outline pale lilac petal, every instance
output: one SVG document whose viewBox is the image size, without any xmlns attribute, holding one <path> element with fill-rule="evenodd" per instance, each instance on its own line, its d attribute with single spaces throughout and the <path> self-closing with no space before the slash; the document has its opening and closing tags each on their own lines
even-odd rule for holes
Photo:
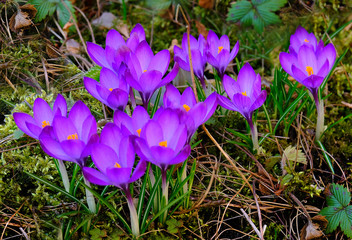
<svg viewBox="0 0 352 240">
<path fill-rule="evenodd" d="M 285 72 L 292 76 L 293 75 L 292 70 L 292 65 L 294 64 L 298 65 L 298 61 L 294 55 L 283 52 L 281 52 L 279 56 L 280 61 L 281 65 Z"/>
<path fill-rule="evenodd" d="M 249 112 L 253 112 L 254 111 L 263 105 L 265 101 L 267 96 L 267 92 L 264 90 L 263 90 L 256 99 L 252 105 L 249 110 Z"/>
<path fill-rule="evenodd" d="M 112 88 L 113 89 L 118 88 L 119 86 L 119 79 L 116 73 L 107 68 L 102 68 L 100 74 L 100 81 L 101 85 L 108 89 Z"/>
<path fill-rule="evenodd" d="M 83 169 L 82 170 L 85 177 L 89 182 L 94 184 L 104 186 L 108 185 L 112 185 L 112 183 L 110 181 L 104 174 L 97 170 L 89 167 L 83 167 Z"/>
<path fill-rule="evenodd" d="M 227 35 L 223 35 L 223 37 L 222 35 L 219 41 L 219 45 L 222 47 L 224 48 L 222 49 L 228 50 L 230 53 L 230 44 L 229 39 Z"/>
<path fill-rule="evenodd" d="M 314 74 L 318 71 L 318 67 L 317 60 L 315 53 L 312 49 L 304 45 L 304 46 L 301 47 L 298 54 L 298 62 L 300 69 L 305 70 L 308 66 L 313 68 L 313 73 Z"/>
<path fill-rule="evenodd" d="M 138 46 L 135 52 L 135 54 L 139 61 L 142 69 L 142 71 L 147 70 L 150 63 L 154 55 L 149 45 L 146 41 L 142 41 Z"/>
<path fill-rule="evenodd" d="M 69 117 L 68 117 L 72 122 L 76 128 L 78 132 L 77 132 L 79 136 L 80 136 L 82 132 L 83 124 L 87 117 L 91 115 L 91 113 L 89 109 L 83 102 L 79 100 L 73 106 L 69 114 Z"/>
<path fill-rule="evenodd" d="M 137 23 L 133 29 L 131 31 L 130 35 L 133 36 L 131 35 L 136 34 L 138 36 L 139 42 L 140 42 L 146 39 L 145 36 L 145 31 L 142 25 L 138 23 Z"/>
<path fill-rule="evenodd" d="M 90 138 L 92 135 L 97 133 L 97 124 L 95 119 L 93 115 L 91 115 L 87 117 L 83 124 L 82 133 L 81 131 L 80 139 L 87 144 L 90 139 Z"/>
<path fill-rule="evenodd" d="M 223 78 L 223 86 L 227 94 L 231 99 L 235 93 L 241 93 L 241 87 L 238 83 L 238 81 L 239 77 L 236 82 L 233 78 L 232 78 L 227 75 L 224 75 Z"/>
<path fill-rule="evenodd" d="M 100 46 L 96 44 L 89 42 L 87 42 L 87 50 L 90 57 L 96 64 L 102 67 L 109 67 L 109 65 L 106 59 L 105 50 Z"/>
<path fill-rule="evenodd" d="M 168 68 L 170 61 L 170 52 L 166 49 L 159 52 L 153 57 L 152 58 L 149 64 L 147 71 L 156 70 L 162 73 L 163 76 L 166 72 Z"/>
<path fill-rule="evenodd" d="M 52 124 L 52 122 L 54 115 L 52 110 L 48 104 L 47 102 L 40 98 L 37 98 L 34 102 L 33 108 L 33 112 L 34 118 L 37 124 L 35 125 L 41 126 L 45 122 L 49 122 L 49 124 Z"/>
<path fill-rule="evenodd" d="M 115 50 L 119 49 L 121 46 L 125 45 L 125 42 L 123 38 L 119 32 L 114 29 L 112 29 L 108 31 L 106 38 L 106 46 L 111 48 Z"/>
<path fill-rule="evenodd" d="M 156 121 L 152 120 L 151 119 L 141 131 L 141 137 L 144 139 L 146 139 L 148 145 L 151 146 L 158 146 L 160 142 L 165 141 L 164 137 L 163 136 L 163 131 L 159 124 Z"/>
<path fill-rule="evenodd" d="M 86 145 L 83 141 L 76 139 L 73 140 L 67 140 L 60 142 L 62 149 L 65 153 L 73 159 L 75 159 L 82 168 L 81 155 Z"/>
<path fill-rule="evenodd" d="M 53 109 L 53 113 L 56 114 L 58 114 L 62 116 L 66 117 L 67 113 L 67 104 L 65 98 L 60 94 L 58 94 L 54 103 Z M 58 111 L 59 109 L 59 113 Z"/>
<path fill-rule="evenodd" d="M 31 132 L 28 128 L 26 124 L 26 123 L 30 123 L 36 125 L 37 125 L 36 121 L 30 115 L 25 113 L 24 113 L 17 112 L 13 113 L 14 120 L 19 129 L 23 131 L 24 133 L 33 138 L 38 139 L 39 137 L 39 136 Z"/>
<path fill-rule="evenodd" d="M 102 144 L 94 144 L 96 145 L 92 146 L 91 155 L 93 161 L 95 165 L 101 172 L 105 174 L 107 173 L 107 169 L 112 168 L 114 167 L 115 163 L 118 163 L 118 157 L 116 153 L 113 149 L 106 145 Z"/>
<path fill-rule="evenodd" d="M 116 152 L 117 155 L 120 144 L 121 140 L 123 137 L 123 136 L 119 127 L 112 123 L 107 123 L 104 127 L 101 133 L 101 143 L 106 145 L 108 146 Z"/>
<path fill-rule="evenodd" d="M 80 137 L 80 135 L 77 130 L 75 126 L 71 120 L 67 118 L 60 116 L 56 116 L 53 121 L 52 127 L 53 125 L 54 132 L 60 142 L 61 142 L 68 139 L 68 137 L 77 134 L 78 137 Z"/>
<path fill-rule="evenodd" d="M 150 117 L 147 111 L 141 106 L 137 106 L 134 110 L 133 112 L 131 121 L 132 121 L 135 132 L 136 131 L 139 129 L 142 129 L 145 125 L 150 119 Z"/>
</svg>

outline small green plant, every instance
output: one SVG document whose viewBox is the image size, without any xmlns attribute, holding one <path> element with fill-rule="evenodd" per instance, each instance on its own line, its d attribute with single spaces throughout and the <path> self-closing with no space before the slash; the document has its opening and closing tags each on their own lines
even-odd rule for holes
<svg viewBox="0 0 352 240">
<path fill-rule="evenodd" d="M 258 33 L 262 33 L 265 26 L 272 24 L 276 24 L 281 22 L 280 18 L 273 12 L 277 11 L 287 3 L 287 0 L 255 0 L 249 1 L 245 0 L 243 1 L 239 1 L 232 4 L 230 10 L 229 8 L 229 13 L 227 19 L 229 21 L 239 22 L 245 26 L 249 26 L 253 25 L 255 29 Z"/>
<path fill-rule="evenodd" d="M 349 191 L 344 187 L 340 185 L 336 184 L 332 184 L 330 187 L 330 191 L 327 197 L 327 201 L 328 207 L 323 208 L 320 212 L 320 215 L 325 216 L 328 221 L 326 232 L 329 233 L 333 232 L 339 226 L 348 238 L 352 238 L 352 205 L 349 205 L 351 200 L 351 195 Z"/>
<path fill-rule="evenodd" d="M 52 16 L 56 10 L 57 13 L 58 19 L 58 20 L 61 26 L 63 26 L 71 19 L 71 13 L 74 18 L 74 9 L 72 3 L 68 0 L 60 1 L 62 0 L 30 0 L 29 3 L 34 5 L 34 6 L 37 10 L 38 11 L 35 18 L 35 21 L 39 22 L 46 18 L 48 16 Z"/>
</svg>

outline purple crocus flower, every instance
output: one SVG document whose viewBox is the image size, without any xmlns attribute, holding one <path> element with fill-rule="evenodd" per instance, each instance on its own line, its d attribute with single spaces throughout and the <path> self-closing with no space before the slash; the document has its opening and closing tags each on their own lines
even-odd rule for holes
<svg viewBox="0 0 352 240">
<path fill-rule="evenodd" d="M 92 183 L 99 185 L 113 185 L 124 190 L 128 190 L 128 184 L 134 182 L 144 175 L 146 168 L 146 162 L 141 160 L 133 171 L 135 160 L 135 153 L 131 139 L 125 136 L 124 135 L 119 127 L 112 123 L 106 124 L 101 133 L 100 142 L 91 147 L 91 156 L 94 163 L 98 170 L 88 167 L 83 167 L 83 172 L 86 178 Z"/>
<path fill-rule="evenodd" d="M 141 158 L 146 160 L 161 168 L 162 172 L 166 172 L 168 166 L 180 163 L 186 160 L 190 153 L 191 149 L 190 145 L 186 145 L 187 135 L 186 125 L 180 122 L 178 114 L 171 109 L 166 109 L 160 108 L 155 114 L 154 118 L 151 120 L 142 128 L 140 137 L 135 140 L 137 153 Z M 156 115 L 158 119 L 154 119 Z"/>
<path fill-rule="evenodd" d="M 206 43 L 204 37 L 200 34 L 198 40 L 191 35 L 190 36 L 190 46 L 192 59 L 192 63 L 194 71 L 194 73 L 200 81 L 202 85 L 203 89 L 205 89 L 204 69 L 207 61 L 206 54 Z M 187 37 L 187 33 L 184 33 L 182 40 L 182 49 L 177 46 L 174 46 L 174 59 L 179 65 L 183 69 L 190 72 L 189 55 L 188 42 Z"/>
<path fill-rule="evenodd" d="M 120 128 L 121 128 L 122 133 L 126 136 L 133 135 L 137 137 L 139 137 L 141 132 L 141 130 L 150 119 L 150 117 L 146 109 L 140 106 L 137 106 L 134 110 L 131 117 L 124 112 L 119 110 L 114 112 L 114 116 L 113 119 L 115 124 Z"/>
<path fill-rule="evenodd" d="M 253 145 L 255 149 L 259 149 L 258 142 L 257 130 L 252 120 L 252 116 L 253 112 L 261 106 L 265 102 L 267 94 L 265 90 L 261 91 L 261 79 L 260 75 L 255 73 L 255 72 L 248 62 L 241 69 L 238 75 L 237 81 L 226 75 L 224 75 L 223 84 L 225 90 L 227 94 L 230 98 L 230 100 L 224 96 L 218 95 L 219 104 L 223 107 L 230 110 L 236 111 L 242 114 L 250 125 L 252 135 Z"/>
<path fill-rule="evenodd" d="M 124 78 L 123 79 L 123 74 L 117 74 L 107 68 L 102 68 L 100 75 L 100 83 L 95 80 L 88 77 L 84 77 L 84 84 L 87 90 L 90 94 L 101 102 L 108 106 L 114 110 L 118 109 L 123 110 L 127 104 L 128 100 L 128 90 L 129 88 Z"/>
<path fill-rule="evenodd" d="M 210 29 L 207 38 L 207 59 L 210 64 L 216 69 L 221 79 L 223 78 L 226 69 L 230 62 L 234 59 L 238 52 L 239 48 L 239 42 L 236 43 L 232 50 L 230 48 L 230 44 L 229 39 L 227 35 L 224 35 L 219 39 L 217 35 L 211 30 Z"/>
<path fill-rule="evenodd" d="M 17 112 L 13 114 L 14 120 L 17 126 L 25 133 L 32 138 L 39 139 L 39 135 L 41 134 L 43 127 L 50 126 L 53 122 L 54 116 L 58 115 L 62 116 L 66 116 L 67 112 L 67 105 L 65 100 L 62 95 L 58 94 L 58 95 L 54 103 L 53 110 L 47 102 L 40 98 L 38 98 L 34 101 L 33 110 L 33 117 L 28 114 L 24 113 Z"/>
<path fill-rule="evenodd" d="M 143 104 L 146 109 L 150 99 L 155 91 L 159 88 L 165 85 L 173 80 L 176 76 L 179 68 L 177 62 L 171 72 L 164 78 L 163 77 L 167 70 L 169 65 L 170 59 L 170 54 L 168 50 L 163 50 L 158 53 L 154 55 L 149 45 L 146 41 L 142 41 L 136 49 L 135 53 L 131 53 L 128 62 L 128 67 L 129 69 L 126 73 L 126 78 L 128 84 L 139 92 L 142 99 Z"/>
<path fill-rule="evenodd" d="M 43 149 L 47 154 L 55 158 L 66 161 L 70 161 L 78 164 L 82 168 L 85 164 L 86 158 L 90 153 L 90 146 L 98 141 L 97 128 L 96 120 L 93 115 L 91 115 L 89 108 L 81 101 L 77 101 L 72 108 L 69 114 L 68 118 L 58 115 L 54 117 L 52 125 L 43 129 L 43 130 L 39 137 L 40 142 Z"/>
<path fill-rule="evenodd" d="M 141 41 L 145 40 L 145 33 L 143 28 L 139 23 L 131 30 L 130 38 L 125 41 L 119 32 L 113 29 L 108 32 L 106 39 L 106 45 L 105 49 L 98 45 L 87 41 L 87 50 L 89 55 L 94 62 L 98 65 L 102 67 L 108 68 L 112 70 L 118 70 L 120 65 L 124 58 L 130 51 L 134 52 L 137 46 Z"/>
<path fill-rule="evenodd" d="M 318 90 L 324 79 L 328 74 L 332 68 L 334 64 L 336 57 L 336 52 L 334 46 L 330 43 L 321 50 L 316 52 L 309 46 L 303 45 L 299 48 L 297 55 L 287 53 L 283 52 L 280 53 L 280 62 L 284 70 L 295 79 L 303 85 L 307 87 L 312 93 L 315 100 L 316 104 L 318 104 Z"/>
<path fill-rule="evenodd" d="M 163 103 L 165 108 L 178 109 L 180 117 L 180 121 L 186 124 L 188 134 L 187 141 L 189 143 L 193 135 L 196 131 L 199 126 L 203 124 L 212 116 L 216 109 L 217 105 L 217 93 L 215 92 L 206 98 L 204 102 L 197 103 L 194 93 L 191 87 L 186 88 L 181 95 L 178 89 L 171 84 L 167 84 L 163 99 Z"/>
<path fill-rule="evenodd" d="M 296 31 L 292 36 L 291 34 L 290 41 L 289 52 L 292 54 L 297 55 L 301 46 L 307 46 L 311 48 L 315 52 L 321 50 L 323 46 L 324 48 L 324 44 L 321 40 L 318 45 L 315 35 L 312 33 L 308 33 L 308 31 L 302 27 L 300 25 L 296 30 Z"/>
</svg>

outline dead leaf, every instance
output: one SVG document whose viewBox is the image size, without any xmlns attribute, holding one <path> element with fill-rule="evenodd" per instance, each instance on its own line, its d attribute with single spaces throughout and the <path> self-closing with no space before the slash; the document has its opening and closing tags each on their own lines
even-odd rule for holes
<svg viewBox="0 0 352 240">
<path fill-rule="evenodd" d="M 81 47 L 79 43 L 75 40 L 73 39 L 69 39 L 66 43 L 66 48 L 69 53 L 74 54 L 78 54 L 80 53 L 80 49 Z"/>
<path fill-rule="evenodd" d="M 47 41 L 46 44 L 46 52 L 50 58 L 56 58 L 61 56 L 61 54 L 59 50 L 49 41 Z"/>
<path fill-rule="evenodd" d="M 126 24 L 122 22 L 118 24 L 117 25 L 117 30 L 126 38 L 128 38 L 130 33 L 130 31 L 127 24 Z"/>
<path fill-rule="evenodd" d="M 37 11 L 34 7 L 34 5 L 29 4 L 25 4 L 18 9 L 18 11 L 11 16 L 9 24 L 11 30 L 15 32 L 19 31 L 19 30 L 27 27 L 31 25 L 32 23 L 31 18 L 32 18 L 36 15 Z"/>
<path fill-rule="evenodd" d="M 316 223 L 310 222 L 308 222 L 302 229 L 300 235 L 300 239 L 305 240 L 315 239 L 320 237 L 324 235 L 324 234 L 320 229 L 320 225 Z"/>
<path fill-rule="evenodd" d="M 213 8 L 215 1 L 213 0 L 199 0 L 198 5 L 199 3 L 199 6 L 204 8 L 211 9 Z"/>
<path fill-rule="evenodd" d="M 113 28 L 115 22 L 117 18 L 114 14 L 108 12 L 104 12 L 99 18 L 93 20 L 92 23 L 94 25 L 98 27 L 103 28 L 109 29 Z"/>
<path fill-rule="evenodd" d="M 196 23 L 196 27 L 198 31 L 199 34 L 203 35 L 203 36 L 206 40 L 209 31 L 207 30 L 206 29 L 205 25 L 204 25 L 200 22 L 196 20 L 195 23 Z"/>
<path fill-rule="evenodd" d="M 35 16 L 37 12 L 37 9 L 33 6 L 35 5 L 30 4 L 26 4 L 22 6 L 20 6 L 20 10 L 29 14 L 29 15 L 32 20 Z"/>
<path fill-rule="evenodd" d="M 290 145 L 284 151 L 281 162 L 281 167 L 284 173 L 285 171 L 285 167 L 287 166 L 292 168 L 294 163 L 298 163 L 307 164 L 307 160 L 306 157 L 303 152 L 299 149 L 297 151 L 297 148 Z"/>
<path fill-rule="evenodd" d="M 74 25 L 71 21 L 69 21 L 64 25 L 63 29 L 64 35 L 65 33 L 65 38 L 67 38 L 69 32 L 69 28 Z"/>
<path fill-rule="evenodd" d="M 178 40 L 177 39 L 173 39 L 169 48 L 168 49 L 171 55 L 172 53 L 173 55 L 174 46 L 179 46 L 180 47 L 179 43 L 178 45 Z"/>
</svg>

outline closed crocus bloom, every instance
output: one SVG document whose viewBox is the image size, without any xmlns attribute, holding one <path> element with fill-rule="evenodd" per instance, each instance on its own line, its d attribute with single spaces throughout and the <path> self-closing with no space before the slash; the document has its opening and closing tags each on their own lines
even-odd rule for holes
<svg viewBox="0 0 352 240">
<path fill-rule="evenodd" d="M 126 76 L 127 82 L 130 86 L 138 91 L 142 99 L 143 104 L 146 109 L 150 99 L 155 91 L 159 88 L 165 85 L 173 80 L 176 76 L 178 72 L 178 64 L 176 63 L 174 67 L 170 73 L 163 78 L 169 66 L 170 58 L 170 54 L 168 50 L 163 50 L 154 55 L 149 45 L 146 41 L 142 41 L 138 46 L 135 52 L 130 55 L 128 62 L 128 66 L 129 70 L 126 72 Z"/>
<path fill-rule="evenodd" d="M 203 124 L 212 116 L 216 109 L 217 105 L 217 93 L 213 93 L 204 100 L 206 101 L 197 103 L 194 93 L 191 87 L 186 88 L 181 95 L 178 89 L 169 83 L 166 87 L 166 90 L 164 94 L 163 101 L 164 107 L 179 110 L 180 120 L 186 124 L 188 136 L 187 138 L 187 142 L 190 142 L 191 138 L 201 124 Z"/>
<path fill-rule="evenodd" d="M 124 56 L 131 51 L 133 52 L 141 41 L 145 40 L 145 33 L 143 28 L 139 23 L 131 30 L 130 38 L 125 41 L 119 32 L 113 29 L 109 31 L 106 37 L 106 45 L 105 49 L 98 45 L 87 41 L 87 50 L 89 55 L 96 64 L 102 67 L 108 68 L 112 70 L 117 71 L 121 63 L 124 59 Z"/>
<path fill-rule="evenodd" d="M 296 30 L 296 31 L 292 36 L 291 34 L 290 41 L 289 52 L 292 54 L 297 55 L 299 51 L 300 47 L 304 45 L 310 47 L 315 53 L 317 50 L 318 45 L 320 46 L 321 42 L 322 43 L 324 47 L 324 45 L 322 41 L 318 44 L 315 35 L 312 33 L 308 33 L 308 31 L 302 27 L 300 25 Z"/>
<path fill-rule="evenodd" d="M 51 125 L 53 122 L 54 116 L 58 115 L 62 116 L 66 116 L 67 112 L 67 105 L 65 100 L 62 95 L 58 94 L 58 95 L 54 103 L 53 110 L 47 102 L 40 98 L 38 98 L 34 101 L 33 110 L 33 117 L 28 114 L 24 113 L 17 112 L 13 114 L 14 120 L 17 126 L 25 133 L 32 138 L 39 139 L 39 136 L 44 128 Z"/>
<path fill-rule="evenodd" d="M 134 110 L 131 116 L 122 111 L 116 111 L 115 110 L 113 119 L 115 124 L 120 128 L 121 128 L 122 133 L 126 136 L 133 135 L 137 137 L 139 137 L 141 132 L 141 130 L 150 119 L 150 117 L 147 111 L 143 107 L 139 106 L 137 106 Z"/>
<path fill-rule="evenodd" d="M 180 122 L 178 114 L 174 111 L 170 109 L 164 109 L 160 108 L 155 114 L 157 117 L 156 121 L 154 118 L 148 122 L 142 130 L 140 137 L 135 140 L 136 144 L 136 153 L 142 158 L 161 168 L 162 172 L 166 172 L 168 166 L 180 163 L 186 160 L 190 153 L 191 149 L 190 145 L 186 144 L 187 138 L 187 130 L 185 124 Z"/>
<path fill-rule="evenodd" d="M 90 145 L 98 141 L 96 118 L 91 114 L 89 109 L 81 100 L 75 103 L 70 112 L 68 118 L 61 116 L 55 116 L 55 117 L 51 126 L 44 129 L 39 137 L 40 142 L 43 149 L 47 154 L 55 158 L 66 161 L 70 161 L 78 164 L 82 168 L 85 164 L 86 158 L 90 153 Z"/>
<path fill-rule="evenodd" d="M 255 110 L 262 106 L 266 99 L 267 93 L 265 90 L 261 90 L 261 79 L 260 75 L 255 73 L 253 69 L 248 62 L 241 69 L 238 75 L 237 81 L 226 75 L 224 76 L 223 83 L 224 88 L 227 94 L 230 98 L 230 100 L 224 96 L 218 95 L 219 104 L 223 107 L 230 110 L 236 111 L 242 114 L 245 118 L 249 124 L 251 131 L 254 150 L 255 149 L 259 150 L 257 131 L 256 127 L 252 120 L 252 115 Z"/>
<path fill-rule="evenodd" d="M 95 80 L 84 76 L 84 84 L 87 90 L 90 94 L 101 102 L 110 107 L 111 109 L 116 110 L 118 109 L 123 110 L 127 104 L 128 100 L 128 86 L 122 74 L 117 74 L 111 70 L 107 68 L 102 68 L 100 75 L 100 83 Z"/>
<path fill-rule="evenodd" d="M 207 60 L 206 55 L 206 43 L 204 37 L 200 34 L 198 40 L 191 35 L 189 35 L 190 39 L 190 48 L 191 52 L 193 69 L 196 76 L 200 81 L 204 89 L 205 88 L 204 71 L 206 64 Z M 188 42 L 187 37 L 187 33 L 184 33 L 182 40 L 182 49 L 177 46 L 174 46 L 174 59 L 179 65 L 183 69 L 190 72 L 189 55 Z"/>
<path fill-rule="evenodd" d="M 210 30 L 207 37 L 207 59 L 210 64 L 216 69 L 221 79 L 223 78 L 226 69 L 230 62 L 234 59 L 238 52 L 239 48 L 239 42 L 236 43 L 232 50 L 230 48 L 230 44 L 229 39 L 227 35 L 224 35 L 219 39 L 217 35 L 211 30 Z"/>
</svg>

